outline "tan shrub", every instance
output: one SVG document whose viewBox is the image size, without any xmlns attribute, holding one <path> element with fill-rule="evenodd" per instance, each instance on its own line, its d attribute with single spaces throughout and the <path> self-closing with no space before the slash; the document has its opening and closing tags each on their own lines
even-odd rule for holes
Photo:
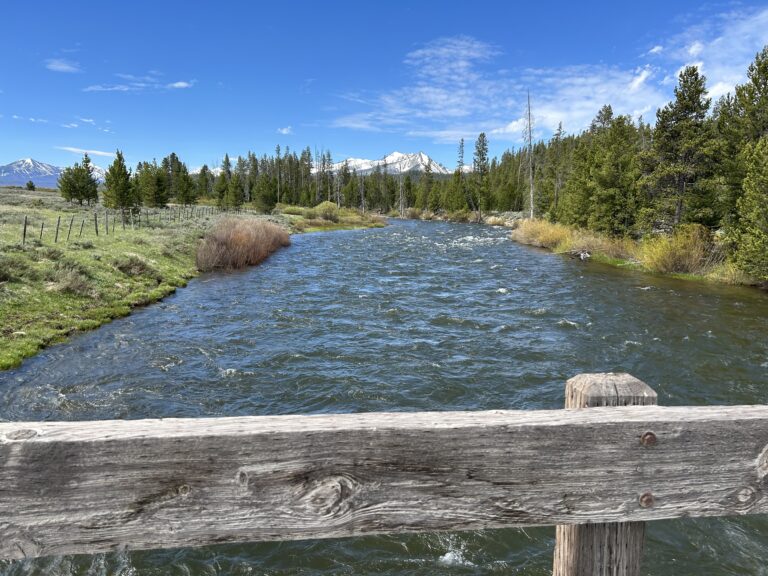
<svg viewBox="0 0 768 576">
<path fill-rule="evenodd" d="M 290 238 L 287 231 L 273 223 L 249 219 L 227 218 L 217 223 L 215 227 L 208 232 L 199 245 L 196 258 L 197 268 L 202 271 L 221 270 L 232 270 L 258 264 L 279 248 L 290 245 Z"/>
</svg>

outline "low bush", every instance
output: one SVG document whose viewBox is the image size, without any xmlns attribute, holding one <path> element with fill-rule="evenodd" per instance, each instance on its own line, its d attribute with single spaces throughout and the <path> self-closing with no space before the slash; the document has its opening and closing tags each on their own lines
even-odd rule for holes
<svg viewBox="0 0 768 576">
<path fill-rule="evenodd" d="M 328 201 L 324 201 L 315 207 L 315 210 L 319 216 L 321 218 L 328 221 L 335 222 L 339 222 L 339 207 L 335 203 Z M 310 216 L 305 216 L 308 218 Z"/>
<path fill-rule="evenodd" d="M 53 283 L 53 289 L 58 292 L 68 293 L 80 296 L 90 296 L 94 293 L 94 288 L 89 271 L 85 266 L 75 261 L 69 260 L 62 260 L 56 262 L 52 269 L 46 272 L 46 279 Z"/>
<path fill-rule="evenodd" d="M 465 223 L 471 221 L 473 216 L 469 211 L 464 209 L 450 212 L 446 215 L 446 219 L 453 222 Z M 494 225 L 489 222 L 487 223 Z"/>
<path fill-rule="evenodd" d="M 705 274 L 713 263 L 709 258 L 713 247 L 711 234 L 705 227 L 697 224 L 680 225 L 672 235 L 663 235 L 645 239 L 640 246 L 640 260 L 644 267 L 653 272 L 670 273 Z"/>
<path fill-rule="evenodd" d="M 206 235 L 199 245 L 196 257 L 196 265 L 200 271 L 225 270 L 232 270 L 258 264 L 279 248 L 290 245 L 290 238 L 286 230 L 272 223 L 250 219 L 227 218 L 218 222 Z"/>
<path fill-rule="evenodd" d="M 413 207 L 411 207 L 406 210 L 406 218 L 411 219 L 415 219 L 417 220 L 421 218 L 421 210 L 418 209 Z"/>
<path fill-rule="evenodd" d="M 133 277 L 143 276 L 158 281 L 158 283 L 162 281 L 162 274 L 148 261 L 136 254 L 126 254 L 114 261 L 114 267 L 125 275 Z"/>
</svg>

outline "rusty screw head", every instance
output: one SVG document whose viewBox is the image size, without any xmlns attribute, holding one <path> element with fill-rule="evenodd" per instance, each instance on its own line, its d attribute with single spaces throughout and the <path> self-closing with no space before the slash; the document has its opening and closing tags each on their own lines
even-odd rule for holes
<svg viewBox="0 0 768 576">
<path fill-rule="evenodd" d="M 649 492 L 645 492 L 647 493 L 642 494 L 639 499 L 639 503 L 642 508 L 648 508 L 653 507 L 655 501 L 654 496 Z"/>
<path fill-rule="evenodd" d="M 657 444 L 657 438 L 655 434 L 650 431 L 646 431 L 641 437 L 641 444 L 647 447 L 653 446 Z"/>
</svg>

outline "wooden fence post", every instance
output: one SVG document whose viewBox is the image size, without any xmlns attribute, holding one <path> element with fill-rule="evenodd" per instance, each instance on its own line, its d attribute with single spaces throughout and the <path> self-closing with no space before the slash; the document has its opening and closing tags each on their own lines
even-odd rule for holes
<svg viewBox="0 0 768 576">
<path fill-rule="evenodd" d="M 580 525 L 557 525 L 556 530 L 556 540 L 554 556 L 553 576 L 639 576 L 645 536 L 645 522 L 627 522 L 623 523 L 599 523 Z M 638 379 L 626 373 L 600 373 L 596 374 L 582 374 L 570 379 L 566 384 L 565 409 L 577 409 L 606 406 L 657 405 L 657 394 L 652 388 Z"/>
</svg>

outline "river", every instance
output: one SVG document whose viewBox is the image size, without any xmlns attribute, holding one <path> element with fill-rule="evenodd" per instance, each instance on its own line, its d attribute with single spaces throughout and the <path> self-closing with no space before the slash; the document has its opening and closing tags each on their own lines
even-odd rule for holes
<svg viewBox="0 0 768 576">
<path fill-rule="evenodd" d="M 0 373 L 0 420 L 79 420 L 383 411 L 517 409 L 562 408 L 564 381 L 581 372 L 627 371 L 657 389 L 661 405 L 768 404 L 768 295 L 755 290 L 667 279 L 568 258 L 510 242 L 507 230 L 467 224 L 397 221 L 385 229 L 294 235 L 293 244 L 258 267 L 237 273 L 204 275 L 164 301 L 42 352 L 15 370 Z M 537 528 L 280 543 L 271 543 L 0 562 L 0 574 L 179 575 L 238 574 L 551 574 L 554 528 Z M 768 574 L 768 517 L 660 521 L 649 525 L 643 574 L 701 575 Z"/>
</svg>

